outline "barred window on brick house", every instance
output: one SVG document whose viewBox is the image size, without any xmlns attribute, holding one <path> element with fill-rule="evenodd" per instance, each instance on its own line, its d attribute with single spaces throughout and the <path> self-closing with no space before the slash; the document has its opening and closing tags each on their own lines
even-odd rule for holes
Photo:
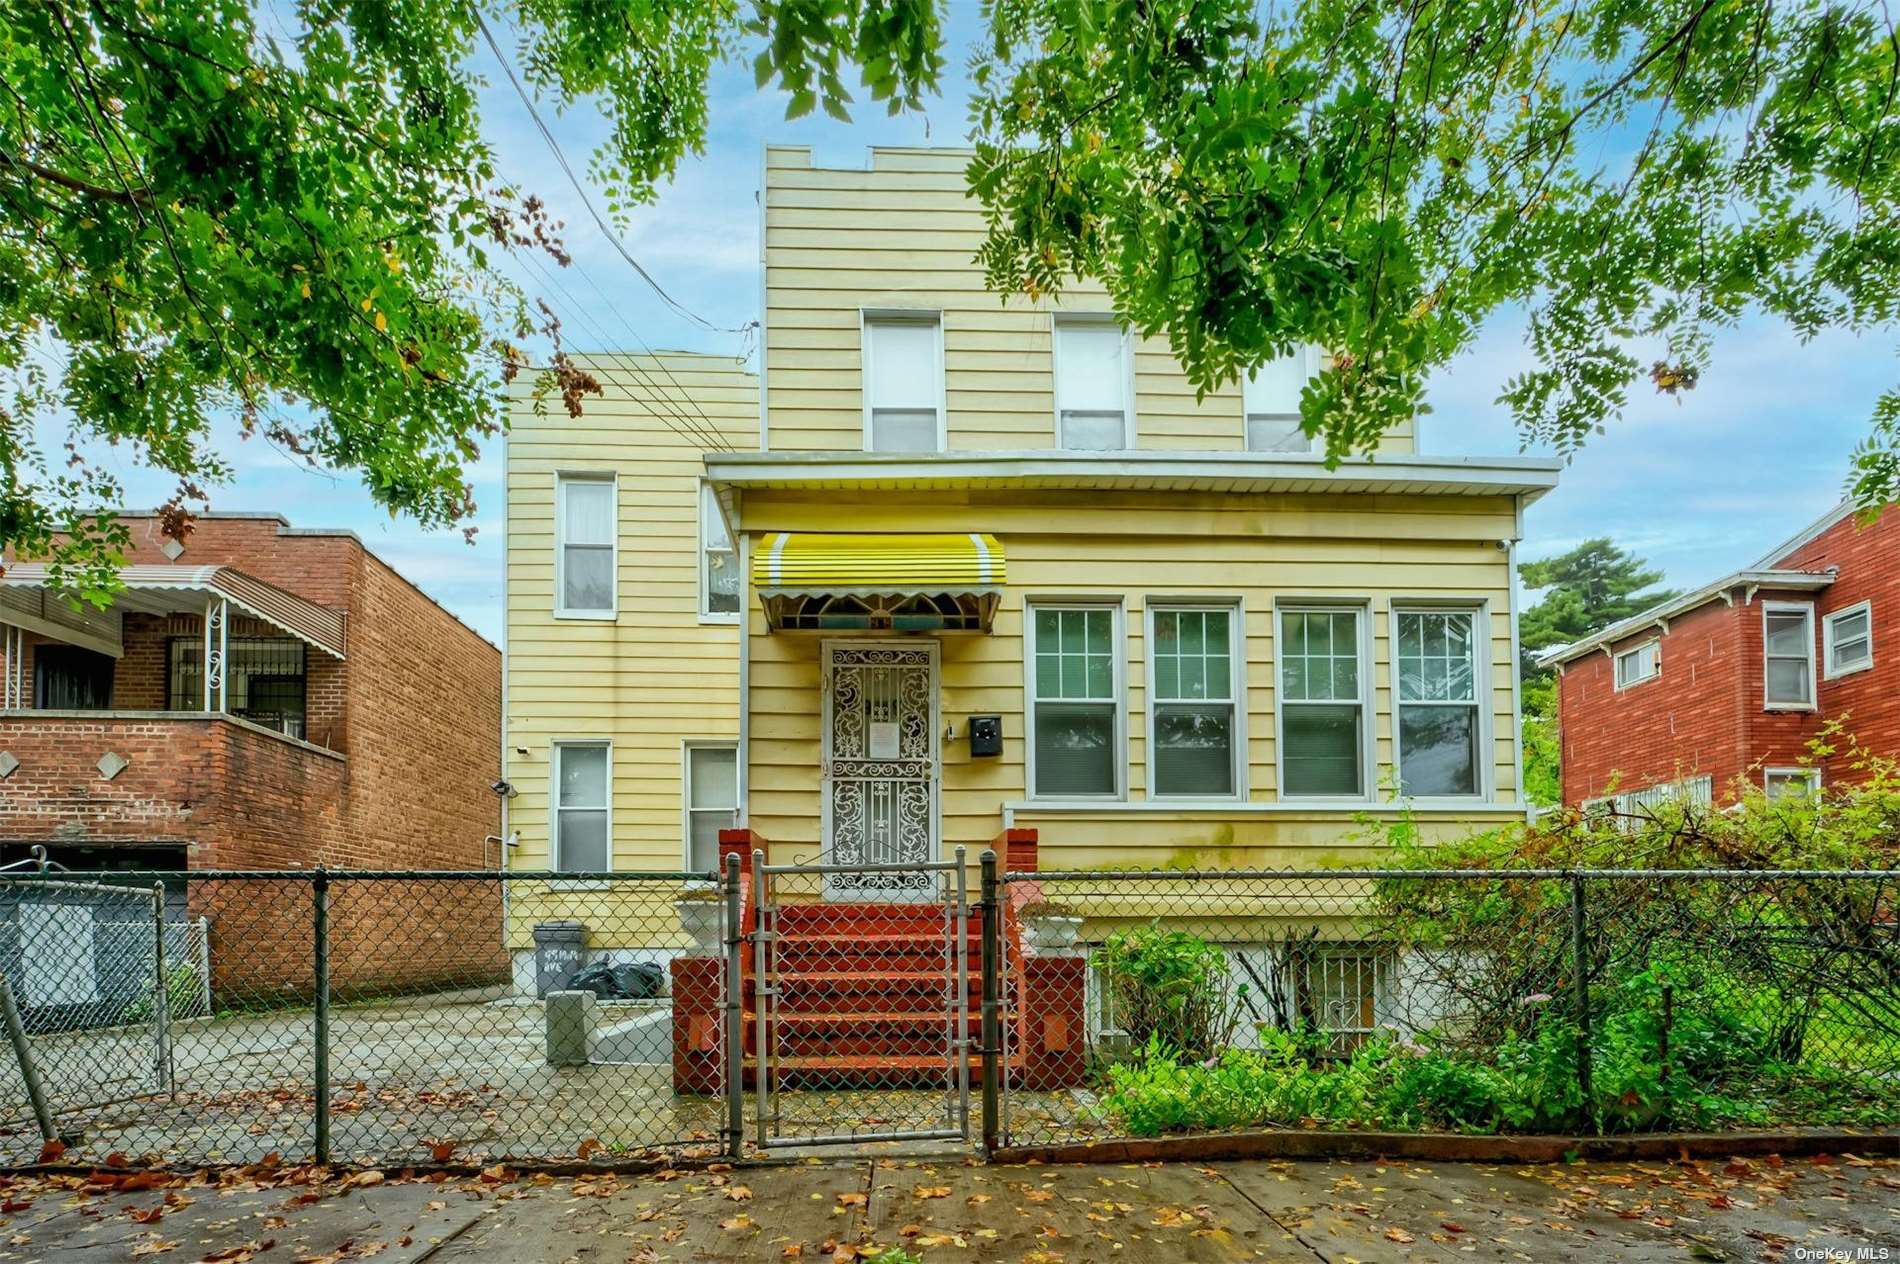
<svg viewBox="0 0 1900 1264">
<path fill-rule="evenodd" d="M 285 637 L 231 638 L 227 652 L 227 712 L 300 739 L 305 737 L 308 699 L 306 646 L 296 639 Z M 197 637 L 179 637 L 168 640 L 167 708 L 171 710 L 200 711 L 204 709 L 204 642 Z"/>
</svg>

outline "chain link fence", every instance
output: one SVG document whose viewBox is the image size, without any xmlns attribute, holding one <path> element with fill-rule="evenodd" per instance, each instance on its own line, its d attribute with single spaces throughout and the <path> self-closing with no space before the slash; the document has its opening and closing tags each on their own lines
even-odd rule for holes
<svg viewBox="0 0 1900 1264">
<path fill-rule="evenodd" d="M 1585 1133 L 1900 1123 L 1900 887 L 1890 872 L 1152 872 L 1009 873 L 1001 897 L 1015 912 L 1003 934 L 1002 1141 L 1023 1146 L 1263 1127 Z"/>
<path fill-rule="evenodd" d="M 176 1164 L 318 1159 L 367 1164 L 540 1161 L 718 1149 L 723 1128 L 725 907 L 713 874 L 190 873 L 143 875 L 170 894 L 101 884 L 94 875 L 48 874 L 0 883 L 0 968 L 17 999 L 24 1037 L 0 1050 L 0 1086 L 9 1113 L 0 1131 L 0 1163 L 32 1162 L 43 1147 L 21 1067 L 33 1067 L 68 1161 L 103 1162 L 108 1155 Z"/>
</svg>

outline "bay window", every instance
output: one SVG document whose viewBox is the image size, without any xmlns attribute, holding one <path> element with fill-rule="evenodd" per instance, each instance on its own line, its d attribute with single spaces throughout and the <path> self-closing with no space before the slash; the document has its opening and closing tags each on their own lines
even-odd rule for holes
<svg viewBox="0 0 1900 1264">
<path fill-rule="evenodd" d="M 1395 733 L 1399 794 L 1410 797 L 1476 796 L 1482 792 L 1482 720 L 1479 647 L 1480 621 L 1476 610 L 1394 609 L 1396 709 Z"/>
<path fill-rule="evenodd" d="M 1238 720 L 1239 676 L 1237 609 L 1230 607 L 1151 607 L 1149 629 L 1152 655 L 1150 755 L 1151 759 L 1150 793 L 1156 796 L 1232 796 L 1238 792 L 1241 751 Z"/>
<path fill-rule="evenodd" d="M 1366 755 L 1367 734 L 1362 614 L 1359 608 L 1290 608 L 1279 611 L 1280 713 L 1280 792 L 1283 797 L 1326 797 L 1360 799 L 1367 796 Z"/>
<path fill-rule="evenodd" d="M 1030 758 L 1032 762 L 1032 793 L 1037 796 L 1115 797 L 1121 793 L 1121 682 L 1117 628 L 1119 612 L 1109 605 L 1061 606 L 1030 606 Z"/>
</svg>

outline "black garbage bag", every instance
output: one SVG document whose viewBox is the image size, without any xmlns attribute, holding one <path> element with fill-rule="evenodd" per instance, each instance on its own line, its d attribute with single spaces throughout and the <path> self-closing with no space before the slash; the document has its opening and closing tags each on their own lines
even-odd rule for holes
<svg viewBox="0 0 1900 1264">
<path fill-rule="evenodd" d="M 603 1000 L 637 1000 L 657 997 L 661 991 L 663 975 L 659 967 L 648 963 L 617 965 L 597 962 L 585 966 L 570 975 L 564 985 L 564 989 L 590 991 Z"/>
</svg>

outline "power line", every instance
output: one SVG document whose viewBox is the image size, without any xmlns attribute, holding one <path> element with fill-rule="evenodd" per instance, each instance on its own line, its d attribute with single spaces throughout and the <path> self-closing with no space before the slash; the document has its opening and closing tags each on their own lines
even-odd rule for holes
<svg viewBox="0 0 1900 1264">
<path fill-rule="evenodd" d="M 671 308 L 711 331 L 746 334 L 754 326 L 716 327 L 675 301 L 630 253 L 595 206 L 585 187 L 574 172 L 558 142 L 543 120 L 481 13 L 476 10 L 475 17 L 486 42 L 525 108 L 540 135 L 599 228 L 616 250 Z M 677 390 L 680 398 L 698 414 L 707 429 L 717 435 L 717 428 L 676 378 L 665 361 L 653 353 L 628 319 L 613 306 L 599 286 L 595 285 L 603 300 L 628 329 L 636 342 Z M 725 446 L 722 441 L 713 446 Z"/>
<path fill-rule="evenodd" d="M 642 398 L 634 393 L 618 375 L 609 373 L 607 381 L 629 399 L 694 446 L 730 451 L 734 450 L 707 418 L 703 426 L 696 425 L 678 406 L 678 402 L 648 376 L 635 356 L 628 354 L 623 366 L 635 376 L 650 398 Z M 611 337 L 587 314 L 586 310 L 546 267 L 528 253 L 518 253 L 520 257 L 566 300 L 571 314 L 605 345 L 611 344 Z M 658 356 L 649 350 L 646 354 L 664 367 Z"/>
<path fill-rule="evenodd" d="M 666 304 L 677 313 L 711 332 L 745 334 L 752 324 L 735 327 L 718 327 L 674 299 L 629 251 L 614 230 L 598 210 L 583 184 L 573 170 L 559 144 L 540 116 L 531 96 L 519 80 L 481 13 L 476 10 L 475 17 L 485 40 L 559 165 L 592 218 L 613 247 Z"/>
</svg>

